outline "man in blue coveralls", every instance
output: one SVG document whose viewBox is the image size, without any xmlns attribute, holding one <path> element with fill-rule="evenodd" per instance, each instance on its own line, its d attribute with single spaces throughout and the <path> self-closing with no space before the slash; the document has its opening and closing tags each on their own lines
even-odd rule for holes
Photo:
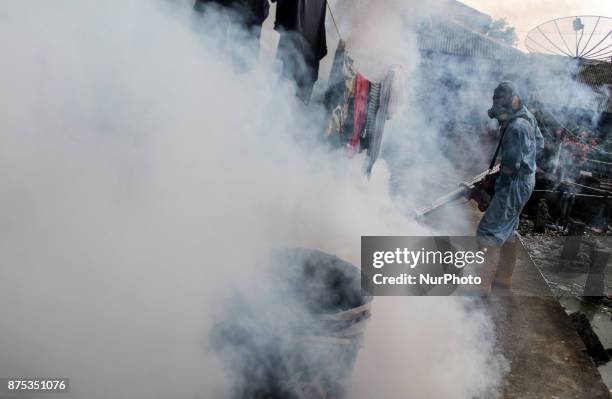
<svg viewBox="0 0 612 399">
<path fill-rule="evenodd" d="M 492 283 L 505 288 L 510 287 L 516 263 L 516 232 L 519 222 L 519 217 L 535 186 L 536 160 L 537 153 L 543 149 L 543 137 L 533 116 L 523 104 L 516 85 L 511 82 L 501 82 L 494 92 L 493 106 L 488 112 L 490 118 L 498 120 L 501 134 L 501 155 L 500 173 L 495 183 L 495 193 L 478 227 L 477 238 L 481 247 L 487 250 L 486 261 L 480 274 L 482 281 L 480 288 L 484 294 L 490 294 Z"/>
</svg>

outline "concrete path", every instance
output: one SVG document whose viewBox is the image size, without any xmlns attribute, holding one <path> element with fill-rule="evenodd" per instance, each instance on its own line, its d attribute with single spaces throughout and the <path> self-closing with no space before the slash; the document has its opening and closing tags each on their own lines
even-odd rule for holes
<svg viewBox="0 0 612 399">
<path fill-rule="evenodd" d="M 585 347 L 572 325 L 565 311 L 548 290 L 548 296 L 530 296 L 534 292 L 540 292 L 547 284 L 529 257 L 525 249 L 520 247 L 514 286 L 509 295 L 494 296 L 490 299 L 489 307 L 496 326 L 496 334 L 503 347 L 503 353 L 510 363 L 511 371 L 505 382 L 504 398 L 528 399 L 553 398 L 597 399 L 610 398 L 610 394 L 592 360 L 585 352 Z"/>
<path fill-rule="evenodd" d="M 484 301 L 496 325 L 496 335 L 503 349 L 503 353 L 510 364 L 511 370 L 505 382 L 504 399 L 607 399 L 611 396 L 591 358 L 586 354 L 584 345 L 573 327 L 567 314 L 555 298 L 524 247 L 520 245 L 513 286 L 510 290 L 495 290 L 493 295 Z M 473 235 L 481 214 L 471 202 L 454 211 L 461 212 L 467 210 L 469 230 L 460 232 L 454 231 L 447 234 L 468 234 Z M 432 219 L 429 224 L 440 227 L 443 221 Z"/>
</svg>

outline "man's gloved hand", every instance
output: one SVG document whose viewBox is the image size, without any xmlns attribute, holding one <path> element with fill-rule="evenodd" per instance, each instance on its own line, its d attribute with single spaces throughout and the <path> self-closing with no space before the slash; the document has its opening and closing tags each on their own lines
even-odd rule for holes
<svg viewBox="0 0 612 399">
<path fill-rule="evenodd" d="M 486 191 L 482 190 L 480 190 L 480 192 L 478 204 L 478 208 L 481 212 L 485 212 L 488 208 L 492 198 Z"/>
<path fill-rule="evenodd" d="M 478 208 L 481 212 L 485 212 L 487 210 L 492 198 L 490 194 L 485 190 L 481 188 L 477 188 L 471 193 L 470 198 L 478 204 Z"/>
</svg>

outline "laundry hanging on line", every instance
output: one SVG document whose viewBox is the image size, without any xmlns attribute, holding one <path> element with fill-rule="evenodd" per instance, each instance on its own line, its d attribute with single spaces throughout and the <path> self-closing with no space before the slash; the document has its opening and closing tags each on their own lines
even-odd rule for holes
<svg viewBox="0 0 612 399">
<path fill-rule="evenodd" d="M 355 93 L 353 105 L 353 132 L 347 144 L 347 155 L 349 158 L 354 156 L 359 148 L 360 141 L 362 132 L 365 132 L 366 128 L 366 119 L 368 107 L 368 95 L 370 87 L 370 83 L 362 74 L 357 73 L 355 80 Z"/>
<path fill-rule="evenodd" d="M 355 69 L 353 60 L 346 50 L 346 43 L 341 41 L 336 52 L 324 101 L 326 107 L 329 113 L 325 133 L 336 146 L 343 146 L 346 150 L 346 154 L 349 158 L 358 152 L 367 151 L 367 159 L 365 167 L 365 174 L 370 175 L 374 164 L 378 158 L 382 147 L 382 140 L 386 121 L 390 119 L 398 112 L 404 102 L 403 89 L 403 72 L 401 67 L 393 66 L 383 81 L 379 83 L 369 81 Z"/>
<path fill-rule="evenodd" d="M 327 54 L 327 48 L 325 27 L 326 9 L 326 0 L 270 0 L 277 3 L 276 13 L 275 28 L 280 34 L 277 56 L 283 63 L 283 74 L 286 78 L 294 80 L 298 89 L 297 94 L 300 99 L 306 103 L 309 103 L 314 85 L 318 78 L 320 60 Z"/>
<path fill-rule="evenodd" d="M 372 123 L 368 132 L 369 138 L 367 145 L 368 157 L 368 163 L 366 166 L 366 174 L 369 176 L 376 161 L 381 152 L 383 135 L 386 121 L 393 119 L 399 112 L 405 101 L 404 94 L 404 82 L 403 69 L 399 66 L 392 66 L 384 80 L 380 84 L 378 106 L 375 118 Z"/>
</svg>

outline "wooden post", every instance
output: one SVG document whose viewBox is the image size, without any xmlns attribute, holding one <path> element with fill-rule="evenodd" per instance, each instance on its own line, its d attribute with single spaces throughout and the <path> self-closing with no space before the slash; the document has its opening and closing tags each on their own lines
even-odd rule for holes
<svg viewBox="0 0 612 399">
<path fill-rule="evenodd" d="M 558 225 L 565 226 L 566 224 L 566 218 L 567 210 L 569 202 L 569 198 L 567 193 L 563 192 L 560 199 L 560 206 L 559 221 Z"/>
<path fill-rule="evenodd" d="M 538 207 L 534 224 L 533 233 L 545 233 L 546 228 L 545 227 L 550 218 L 546 201 L 544 198 L 539 200 Z"/>
<path fill-rule="evenodd" d="M 571 217 L 576 198 L 574 193 L 566 193 L 564 192 L 561 198 L 560 217 L 559 224 L 563 226 L 569 226 L 572 221 Z"/>
<path fill-rule="evenodd" d="M 604 232 L 608 225 L 612 224 L 612 197 L 608 196 L 605 200 L 606 206 L 606 210 L 605 217 L 607 225 L 605 226 L 604 227 Z"/>
<path fill-rule="evenodd" d="M 585 224 L 581 222 L 577 221 L 570 221 L 568 228 L 568 236 L 566 237 L 564 245 L 561 254 L 561 259 L 568 260 L 574 260 L 578 254 L 584 233 L 585 229 Z"/>
<path fill-rule="evenodd" d="M 611 251 L 606 249 L 593 248 L 591 255 L 589 270 L 586 282 L 584 289 L 583 296 L 589 296 L 602 297 L 605 293 L 605 270 L 610 258 Z"/>
</svg>

